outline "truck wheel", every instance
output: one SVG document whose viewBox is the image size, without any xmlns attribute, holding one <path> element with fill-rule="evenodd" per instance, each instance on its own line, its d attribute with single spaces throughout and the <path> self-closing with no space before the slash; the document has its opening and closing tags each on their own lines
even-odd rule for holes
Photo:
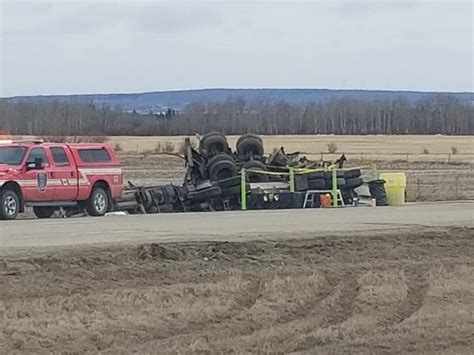
<svg viewBox="0 0 474 355">
<path fill-rule="evenodd" d="M 223 153 L 227 153 L 229 149 L 227 140 L 224 134 L 219 132 L 211 132 L 204 135 L 200 142 L 200 148 L 201 154 L 204 150 L 209 157 L 215 156 L 216 154 Z"/>
<path fill-rule="evenodd" d="M 109 205 L 109 200 L 107 192 L 101 187 L 97 187 L 93 189 L 90 197 L 87 201 L 86 205 L 86 209 L 89 215 L 94 216 L 103 216 L 108 211 Z"/>
<path fill-rule="evenodd" d="M 226 154 L 221 154 L 217 155 L 210 159 L 208 163 L 209 171 L 209 176 L 212 181 L 217 181 L 225 179 L 230 178 L 238 173 L 236 164 L 232 157 Z"/>
<path fill-rule="evenodd" d="M 262 157 L 264 153 L 264 149 L 262 141 L 260 137 L 253 135 L 248 134 L 241 137 L 238 141 L 236 147 L 238 155 L 242 160 L 247 160 L 253 157 Z"/>
<path fill-rule="evenodd" d="M 19 212 L 20 208 L 20 200 L 16 192 L 9 190 L 0 190 L 0 219 L 7 220 L 14 220 L 17 216 Z"/>
<path fill-rule="evenodd" d="M 33 207 L 33 211 L 36 217 L 40 219 L 45 219 L 50 218 L 53 214 L 55 210 L 54 208 L 48 207 Z"/>
</svg>

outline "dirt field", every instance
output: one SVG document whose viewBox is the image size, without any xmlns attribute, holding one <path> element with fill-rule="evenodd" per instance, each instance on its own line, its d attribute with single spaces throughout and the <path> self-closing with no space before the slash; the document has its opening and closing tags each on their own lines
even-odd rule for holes
<svg viewBox="0 0 474 355">
<path fill-rule="evenodd" d="M 324 159 L 330 160 L 334 159 L 344 152 L 349 159 L 356 160 L 404 161 L 413 162 L 417 161 L 456 162 L 474 163 L 474 136 L 444 136 L 440 135 L 430 136 L 414 135 L 398 136 L 394 135 L 388 136 L 379 135 L 355 136 L 311 135 L 290 135 L 276 136 L 262 136 L 266 153 L 270 152 L 275 148 L 283 146 L 287 152 L 303 151 L 312 158 L 320 158 L 322 152 Z M 108 137 L 112 144 L 119 143 L 124 153 L 141 153 L 154 150 L 157 144 L 164 144 L 170 141 L 178 151 L 183 141 L 184 136 L 156 137 L 140 137 L 123 136 L 119 137 Z M 328 143 L 335 143 L 337 150 L 336 154 L 328 154 Z M 239 136 L 228 136 L 229 145 L 234 148 Z M 456 148 L 457 153 L 453 154 L 452 148 Z"/>
<path fill-rule="evenodd" d="M 78 249 L 60 249 L 21 253 L 5 257 L 0 268 L 0 353 L 101 353 L 105 354 L 207 352 L 224 353 L 233 352 L 320 353 L 389 353 L 470 354 L 474 345 L 474 231 L 470 228 L 420 228 L 406 232 L 396 231 L 319 237 L 312 234 L 301 240 L 261 241 L 240 243 L 148 244 L 129 246 L 85 247 Z"/>
</svg>

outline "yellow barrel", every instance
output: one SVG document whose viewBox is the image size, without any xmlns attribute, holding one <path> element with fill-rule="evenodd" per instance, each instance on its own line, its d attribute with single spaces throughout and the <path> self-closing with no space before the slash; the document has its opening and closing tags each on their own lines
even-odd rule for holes
<svg viewBox="0 0 474 355">
<path fill-rule="evenodd" d="M 380 179 L 386 180 L 385 187 L 388 204 L 392 206 L 399 206 L 404 204 L 405 202 L 406 177 L 405 173 L 380 173 Z"/>
</svg>

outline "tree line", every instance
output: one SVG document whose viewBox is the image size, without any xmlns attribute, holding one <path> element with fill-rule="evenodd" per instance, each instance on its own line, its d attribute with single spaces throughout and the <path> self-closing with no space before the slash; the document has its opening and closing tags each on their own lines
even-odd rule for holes
<svg viewBox="0 0 474 355">
<path fill-rule="evenodd" d="M 247 101 L 240 97 L 232 97 L 221 103 L 206 103 L 200 102 L 188 104 L 176 115 L 142 114 L 124 112 L 120 107 L 98 106 L 92 103 L 67 101 L 29 102 L 12 102 L 6 99 L 0 99 L 0 131 L 7 131 L 15 135 L 185 135 L 212 131 L 221 131 L 227 134 L 240 134 L 246 132 L 265 134 L 427 134 L 468 135 L 474 134 L 474 105 L 470 103 L 462 103 L 455 98 L 443 95 L 438 95 L 411 102 L 402 98 L 389 101 L 365 101 L 346 98 L 334 99 L 327 102 L 303 105 L 293 105 L 283 101 L 273 102 L 266 100 Z"/>
</svg>

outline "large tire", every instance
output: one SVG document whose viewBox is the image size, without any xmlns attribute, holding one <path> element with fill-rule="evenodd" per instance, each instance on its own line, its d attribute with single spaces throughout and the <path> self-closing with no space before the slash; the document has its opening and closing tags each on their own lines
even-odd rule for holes
<svg viewBox="0 0 474 355">
<path fill-rule="evenodd" d="M 332 180 L 332 176 L 333 172 L 331 171 L 326 171 L 325 173 L 324 171 L 325 177 L 328 180 Z M 340 170 L 336 170 L 336 174 L 337 178 L 344 178 L 344 171 Z"/>
<path fill-rule="evenodd" d="M 360 177 L 355 177 L 357 178 L 346 179 L 346 182 L 345 187 L 348 188 L 356 188 L 362 185 L 363 183 L 363 179 Z"/>
<path fill-rule="evenodd" d="M 240 136 L 236 143 L 236 147 L 237 146 L 244 140 L 250 138 L 257 140 L 263 143 L 263 141 L 261 137 L 259 135 L 250 133 L 245 133 Z"/>
<path fill-rule="evenodd" d="M 104 188 L 100 187 L 95 187 L 92 191 L 90 196 L 86 203 L 86 210 L 90 216 L 101 216 L 105 215 L 109 208 L 109 199 L 108 194 Z"/>
<path fill-rule="evenodd" d="M 20 199 L 17 193 L 12 190 L 7 189 L 3 190 L 0 190 L 0 220 L 15 220 L 18 215 L 20 211 Z"/>
<path fill-rule="evenodd" d="M 260 137 L 250 134 L 246 134 L 248 135 L 241 136 L 238 141 L 236 147 L 239 158 L 243 160 L 247 160 L 253 157 L 262 157 L 264 153 L 263 143 Z"/>
<path fill-rule="evenodd" d="M 326 190 L 328 186 L 327 185 L 327 181 L 324 179 L 316 179 L 312 180 L 309 180 L 308 183 L 308 189 L 311 190 Z"/>
<path fill-rule="evenodd" d="M 238 170 L 236 164 L 232 157 L 226 154 L 221 154 L 217 155 L 210 159 L 208 163 L 209 173 L 209 178 L 213 181 L 217 181 L 230 178 L 238 174 Z"/>
<path fill-rule="evenodd" d="M 250 160 L 250 161 L 244 163 L 242 167 L 247 170 L 248 169 L 251 169 L 246 172 L 246 177 L 247 181 L 252 183 L 267 182 L 269 181 L 269 177 L 268 175 L 252 171 L 251 170 L 252 169 L 265 171 L 267 169 L 266 168 L 265 164 L 259 161 L 254 160 Z"/>
<path fill-rule="evenodd" d="M 307 176 L 308 180 L 323 179 L 325 179 L 326 176 L 325 171 L 315 171 L 317 172 L 308 173 Z"/>
<path fill-rule="evenodd" d="M 200 143 L 200 148 L 201 154 L 206 155 L 209 157 L 212 157 L 220 153 L 228 153 L 229 149 L 228 143 L 226 138 L 224 134 L 219 132 L 211 132 L 206 134 L 201 138 Z"/>
<path fill-rule="evenodd" d="M 359 169 L 351 169 L 353 170 L 348 170 L 344 172 L 344 178 L 347 179 L 356 178 L 361 176 L 361 170 Z"/>
<path fill-rule="evenodd" d="M 337 188 L 340 189 L 345 187 L 346 185 L 346 180 L 343 178 L 337 178 Z M 332 181 L 331 179 L 330 183 L 331 189 L 332 187 Z"/>
<path fill-rule="evenodd" d="M 33 211 L 36 217 L 40 219 L 44 219 L 51 218 L 55 210 L 54 208 L 50 207 L 33 207 Z"/>
<path fill-rule="evenodd" d="M 376 205 L 379 206 L 388 206 L 388 202 L 384 185 L 385 184 L 385 180 L 376 180 L 368 182 L 369 190 L 372 197 L 376 199 Z"/>
</svg>

